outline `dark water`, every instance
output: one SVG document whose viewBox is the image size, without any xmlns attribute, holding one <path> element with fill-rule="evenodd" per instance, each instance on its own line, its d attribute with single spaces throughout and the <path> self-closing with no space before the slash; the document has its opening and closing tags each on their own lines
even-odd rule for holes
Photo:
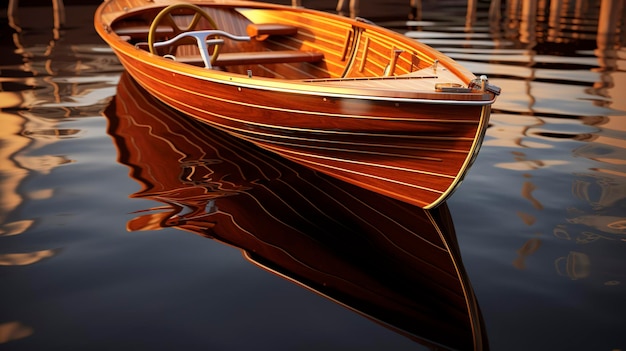
<svg viewBox="0 0 626 351">
<path fill-rule="evenodd" d="M 21 33 L 10 27 L 4 11 L 0 17 L 1 32 L 0 63 L 0 349 L 19 350 L 61 349 L 346 350 L 427 350 L 415 340 L 278 275 L 272 274 L 245 259 L 237 247 L 163 224 L 161 214 L 176 208 L 182 216 L 197 210 L 179 188 L 155 188 L 158 173 L 173 165 L 157 160 L 152 173 L 137 165 L 150 161 L 114 127 L 120 118 L 110 108 L 124 103 L 116 94 L 123 70 L 112 53 L 92 30 L 93 6 L 68 6 L 67 27 L 53 31 L 50 8 L 26 7 L 20 13 Z M 433 9 L 434 2 L 426 1 L 422 18 L 406 23 L 404 13 L 377 22 L 438 48 L 477 74 L 485 74 L 504 91 L 494 106 L 490 127 L 478 158 L 463 184 L 447 203 L 462 259 L 481 311 L 490 350 L 625 350 L 626 292 L 626 54 L 624 47 L 625 10 L 619 1 L 564 1 L 559 12 L 540 0 L 535 7 L 503 8 L 490 20 L 487 4 L 480 3 L 476 19 L 466 17 L 466 6 L 446 2 L 444 9 Z M 210 165 L 210 159 L 201 165 L 184 163 L 179 175 L 194 187 L 212 173 L 198 180 L 184 171 Z M 304 207 L 306 200 L 284 197 L 291 208 Z M 252 226 L 267 229 L 269 221 L 256 224 L 257 212 L 248 216 Z M 194 151 L 177 142 L 181 160 Z M 364 7 L 362 14 L 376 20 L 375 11 Z M 202 203 L 202 210 L 211 212 L 210 203 Z M 304 186 L 289 190 L 303 194 Z M 157 140 L 162 134 L 146 132 Z M 137 121 L 139 127 L 155 128 Z"/>
</svg>

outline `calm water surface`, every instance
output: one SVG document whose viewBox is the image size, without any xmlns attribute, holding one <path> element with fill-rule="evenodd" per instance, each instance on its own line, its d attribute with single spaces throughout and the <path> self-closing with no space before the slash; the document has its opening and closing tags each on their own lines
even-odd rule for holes
<svg viewBox="0 0 626 351">
<path fill-rule="evenodd" d="M 411 338 L 247 261 L 236 247 L 164 225 L 159 216 L 177 206 L 182 213 L 189 208 L 173 200 L 172 189 L 155 189 L 138 162 L 150 162 L 114 128 L 119 118 L 110 108 L 124 103 L 117 93 L 123 69 L 92 29 L 93 6 L 68 6 L 68 26 L 53 31 L 50 8 L 25 7 L 19 15 L 23 31 L 12 29 L 4 11 L 1 16 L 0 99 L 0 348 L 14 350 L 64 349 L 343 350 L 418 350 L 429 349 Z M 562 11 L 551 11 L 549 2 L 539 1 L 537 7 L 505 8 L 490 20 L 487 5 L 480 5 L 475 19 L 466 17 L 466 8 L 450 2 L 443 11 L 425 7 L 422 17 L 408 23 L 405 16 L 379 18 L 365 8 L 362 15 L 437 48 L 504 89 L 494 108 L 487 135 L 477 161 L 461 186 L 448 203 L 465 269 L 481 310 L 490 350 L 626 350 L 626 193 L 626 51 L 623 47 L 626 16 L 618 1 L 601 1 L 614 9 L 600 8 L 600 1 L 563 2 Z M 155 162 L 155 170 L 168 168 Z"/>
</svg>

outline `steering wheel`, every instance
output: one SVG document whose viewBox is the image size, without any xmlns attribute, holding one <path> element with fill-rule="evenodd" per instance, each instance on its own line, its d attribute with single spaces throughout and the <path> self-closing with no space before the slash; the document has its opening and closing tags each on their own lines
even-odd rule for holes
<svg viewBox="0 0 626 351">
<path fill-rule="evenodd" d="M 175 36 L 185 32 L 193 30 L 201 19 L 204 18 L 214 29 L 218 29 L 215 22 L 203 9 L 196 5 L 188 3 L 177 3 L 169 6 L 160 11 L 154 19 L 151 24 L 148 35 L 148 45 L 150 53 L 154 54 L 158 54 L 154 44 L 156 37 L 158 27 L 163 23 L 169 25 L 173 30 Z M 193 18 L 186 28 L 182 28 L 174 21 L 174 14 L 181 11 L 179 10 L 188 10 L 193 12 Z M 215 44 L 211 57 L 211 63 L 215 63 L 218 56 L 221 45 L 219 44 Z M 177 45 L 171 45 L 174 50 L 176 46 L 186 43 L 182 42 Z M 169 54 L 174 52 L 171 48 Z"/>
</svg>

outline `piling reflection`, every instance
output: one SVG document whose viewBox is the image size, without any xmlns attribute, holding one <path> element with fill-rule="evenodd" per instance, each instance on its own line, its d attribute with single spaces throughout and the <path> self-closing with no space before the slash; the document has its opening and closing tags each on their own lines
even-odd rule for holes
<svg viewBox="0 0 626 351">
<path fill-rule="evenodd" d="M 109 131 L 119 151 L 119 161 L 131 168 L 131 174 L 143 187 L 131 197 L 158 200 L 162 205 L 141 212 L 127 224 L 130 231 L 173 227 L 192 232 L 240 248 L 248 260 L 270 271 L 341 304 L 379 323 L 434 349 L 487 350 L 488 346 L 479 309 L 461 261 L 451 216 L 445 204 L 434 210 L 426 211 L 326 177 L 266 153 L 167 109 L 142 90 L 125 73 L 120 80 L 117 96 L 105 112 L 109 122 Z"/>
<path fill-rule="evenodd" d="M 472 17 L 469 7 L 465 30 L 470 34 L 462 41 L 441 40 L 438 48 L 458 60 L 463 61 L 477 74 L 486 74 L 507 92 L 494 106 L 484 146 L 505 149 L 510 158 L 495 162 L 493 167 L 519 173 L 519 191 L 515 193 L 526 203 L 515 212 L 530 234 L 512 256 L 512 265 L 518 269 L 526 269 L 526 258 L 548 251 L 544 234 L 552 234 L 547 241 L 557 238 L 562 246 L 575 245 L 575 249 L 551 253 L 556 275 L 575 280 L 603 281 L 610 286 L 623 281 L 624 270 L 601 263 L 611 260 L 605 254 L 619 249 L 619 243 L 626 240 L 625 212 L 626 144 L 622 136 L 626 130 L 626 101 L 623 97 L 626 86 L 624 51 L 626 16 L 623 0 L 583 0 L 577 1 L 508 0 L 490 2 L 489 27 Z M 554 220 L 546 213 L 555 209 L 544 201 L 554 202 L 556 192 L 546 190 L 546 180 L 555 177 L 571 185 L 571 192 L 561 193 L 563 197 L 571 196 L 580 201 L 564 210 L 565 217 L 552 226 L 554 233 L 541 233 L 541 224 Z M 410 36 L 430 42 L 446 37 L 446 33 L 427 29 L 423 32 L 408 32 Z M 563 172 L 559 170 L 581 166 L 586 171 Z M 480 34 L 490 36 L 492 43 L 481 40 Z"/>
<path fill-rule="evenodd" d="M 64 139 L 74 138 L 82 134 L 80 129 L 63 127 L 60 123 L 75 118 L 99 116 L 106 96 L 106 87 L 113 89 L 118 79 L 117 75 L 102 75 L 107 72 L 118 72 L 121 67 L 112 53 L 107 56 L 92 44 L 81 44 L 85 40 L 83 31 L 63 31 L 58 25 L 47 27 L 48 18 L 40 18 L 38 11 L 48 13 L 45 7 L 30 8 L 22 17 L 18 16 L 18 2 L 12 0 L 7 13 L 9 24 L 0 28 L 5 35 L 0 36 L 3 53 L 0 68 L 2 75 L 0 82 L 0 118 L 2 122 L 0 137 L 2 144 L 0 151 L 0 189 L 2 196 L 0 203 L 0 236 L 9 236 L 24 233 L 35 224 L 35 219 L 15 220 L 16 212 L 28 199 L 40 200 L 54 196 L 54 188 L 39 189 L 36 193 L 24 193 L 23 182 L 34 173 L 47 175 L 55 168 L 74 162 L 65 155 L 49 154 L 46 149 Z M 21 30 L 20 21 L 26 25 L 27 30 Z"/>
<path fill-rule="evenodd" d="M 77 117 L 98 116 L 102 108 L 102 95 L 96 97 L 100 89 L 117 82 L 117 77 L 94 77 L 94 72 L 114 65 L 114 55 L 104 55 L 92 45 L 74 45 L 76 36 L 63 37 L 65 33 L 57 26 L 40 31 L 36 21 L 46 22 L 47 18 L 32 14 L 33 8 L 26 10 L 21 22 L 26 24 L 25 30 L 20 26 L 16 12 L 18 1 L 11 1 L 8 11 L 8 27 L 0 20 L 0 43 L 2 54 L 0 61 L 0 118 L 2 125 L 0 133 L 0 237 L 4 237 L 0 263 L 6 278 L 3 288 L 9 292 L 17 286 L 16 281 L 28 285 L 37 285 L 29 279 L 22 266 L 38 265 L 53 259 L 62 253 L 62 249 L 48 246 L 36 241 L 22 247 L 13 244 L 21 240 L 10 237 L 19 236 L 28 237 L 27 233 L 41 225 L 41 216 L 24 210 L 35 202 L 53 199 L 58 188 L 54 183 L 39 182 L 34 190 L 29 184 L 35 175 L 49 175 L 55 168 L 74 162 L 68 156 L 55 153 L 49 149 L 64 139 L 75 138 L 81 133 L 80 129 L 63 127 L 61 122 Z M 36 335 L 35 326 L 40 333 L 39 326 L 27 317 L 17 316 L 18 320 L 6 320 L 10 315 L 6 306 L 16 302 L 8 298 L 4 297 L 3 318 L 0 322 L 0 344 L 9 343 Z M 85 36 L 85 31 L 74 31 L 72 35 Z M 20 273 L 21 279 L 10 279 Z M 63 43 L 63 39 L 69 39 L 70 44 Z"/>
<path fill-rule="evenodd" d="M 543 42 L 562 43 L 584 39 L 596 39 L 599 47 L 611 47 L 623 41 L 624 37 L 623 31 L 619 28 L 624 26 L 623 0 L 580 0 L 576 1 L 554 0 L 550 1 L 540 0 L 492 0 L 490 4 L 489 19 L 491 28 L 509 38 L 516 37 L 523 43 L 539 43 Z M 470 25 L 476 25 L 475 20 Z"/>
</svg>

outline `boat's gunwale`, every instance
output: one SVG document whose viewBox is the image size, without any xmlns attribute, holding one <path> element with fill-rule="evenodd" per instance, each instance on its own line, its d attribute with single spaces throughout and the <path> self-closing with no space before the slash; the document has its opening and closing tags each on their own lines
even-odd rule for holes
<svg viewBox="0 0 626 351">
<path fill-rule="evenodd" d="M 193 74 L 193 70 L 185 76 L 208 82 L 240 88 L 315 96 L 322 98 L 351 99 L 377 101 L 388 101 L 398 103 L 422 103 L 442 105 L 490 105 L 494 103 L 496 96 L 481 92 L 477 93 L 463 93 L 453 94 L 447 93 L 446 96 L 469 97 L 469 96 L 490 98 L 486 100 L 476 100 L 443 98 L 442 93 L 421 91 L 409 92 L 403 96 L 402 92 L 388 90 L 389 94 L 382 94 L 381 90 L 349 87 L 329 87 L 328 85 L 297 81 L 281 80 L 260 77 L 254 78 L 249 78 L 239 74 L 227 72 L 215 71 L 223 74 L 224 78 L 218 77 L 222 74 L 216 76 L 203 74 L 203 68 L 198 68 L 199 74 Z M 160 66 L 157 62 L 145 61 L 144 63 L 158 67 L 163 71 L 167 71 L 173 74 L 182 74 L 181 70 L 188 71 L 185 66 L 196 67 L 183 63 L 175 62 L 176 66 L 183 66 L 180 70 Z"/>
</svg>

